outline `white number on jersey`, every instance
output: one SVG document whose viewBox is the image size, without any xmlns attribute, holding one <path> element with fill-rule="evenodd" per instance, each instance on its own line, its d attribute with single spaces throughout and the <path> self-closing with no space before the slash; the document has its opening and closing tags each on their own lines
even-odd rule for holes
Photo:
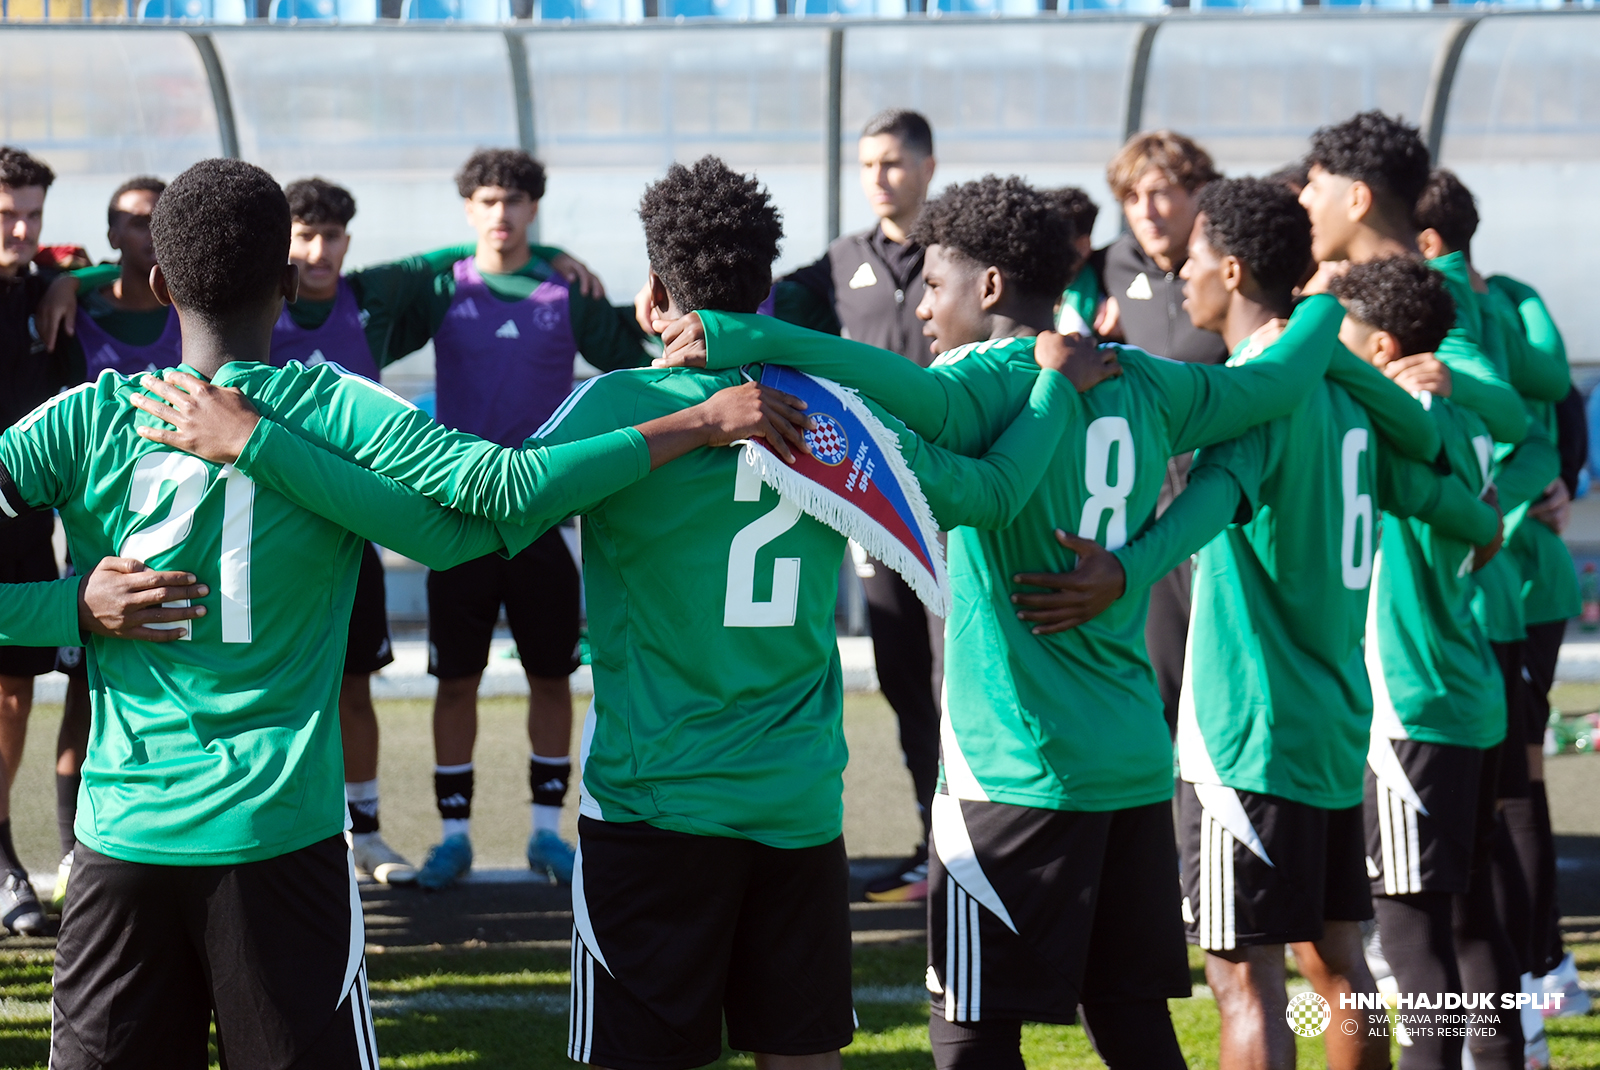
<svg viewBox="0 0 1600 1070">
<path fill-rule="evenodd" d="M 792 627 L 796 619 L 801 558 L 778 558 L 774 560 L 770 601 L 757 602 L 754 598 L 756 557 L 759 550 L 795 525 L 800 517 L 799 506 L 781 496 L 776 507 L 739 531 L 733 538 L 729 552 L 724 621 L 724 627 Z M 737 465 L 734 500 L 741 502 L 760 501 L 762 484 L 756 469 L 741 459 Z"/>
<path fill-rule="evenodd" d="M 176 484 L 166 519 L 127 535 L 119 549 L 119 555 L 143 561 L 183 544 L 192 529 L 193 518 L 209 482 L 209 469 L 200 459 L 183 453 L 152 453 L 137 460 L 131 480 L 128 507 L 135 516 L 150 516 L 159 505 L 165 484 Z M 228 464 L 219 475 L 225 482 L 220 577 L 222 642 L 245 643 L 252 642 L 250 612 L 250 566 L 255 484 Z M 162 629 L 184 628 L 184 623 L 150 625 Z M 190 605 L 188 599 L 163 604 L 170 608 Z"/>
<path fill-rule="evenodd" d="M 1372 496 L 1367 493 L 1359 493 L 1361 460 L 1369 445 L 1369 431 L 1365 428 L 1352 428 L 1345 433 L 1341 450 L 1341 473 L 1343 512 L 1340 557 L 1342 583 L 1349 590 L 1365 590 L 1370 583 L 1373 561 L 1374 514 Z"/>
<path fill-rule="evenodd" d="M 1483 486 L 1486 488 L 1492 484 L 1493 442 L 1489 437 L 1480 435 L 1471 439 L 1479 463 Z"/>
<path fill-rule="evenodd" d="M 1133 437 L 1127 420 L 1120 416 L 1106 416 L 1094 420 L 1086 431 L 1086 483 L 1090 496 L 1085 503 L 1078 529 L 1079 538 L 1100 541 L 1107 550 L 1120 549 L 1127 541 L 1127 498 L 1133 488 L 1135 477 L 1135 458 Z M 1112 446 L 1116 447 L 1116 476 L 1114 482 L 1107 482 Z M 1108 512 L 1104 540 L 1098 539 L 1102 518 Z"/>
</svg>

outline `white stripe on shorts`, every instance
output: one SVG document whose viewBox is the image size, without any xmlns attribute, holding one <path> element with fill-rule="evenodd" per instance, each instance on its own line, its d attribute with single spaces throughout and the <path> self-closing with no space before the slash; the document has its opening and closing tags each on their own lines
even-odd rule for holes
<svg viewBox="0 0 1600 1070">
<path fill-rule="evenodd" d="M 366 967 L 363 960 L 354 984 L 349 993 L 349 999 L 356 1037 L 356 1042 L 361 1070 L 378 1070 L 379 1064 Z"/>
<path fill-rule="evenodd" d="M 944 1012 L 947 1021 L 977 1022 L 981 1015 L 981 972 L 980 903 L 952 880 L 948 882 L 947 907 L 946 964 L 944 991 L 945 1001 Z"/>
<path fill-rule="evenodd" d="M 1200 817 L 1199 944 L 1205 950 L 1233 950 L 1236 945 L 1234 850 L 1237 838 L 1206 809 L 1202 808 Z"/>
<path fill-rule="evenodd" d="M 588 1064 L 591 1059 L 593 1044 L 594 986 L 595 959 L 588 951 L 575 929 L 572 941 L 568 1057 L 575 1062 Z"/>
<path fill-rule="evenodd" d="M 1399 792 L 1391 789 L 1380 779 L 1377 783 L 1377 819 L 1379 828 L 1385 895 L 1413 894 L 1422 891 L 1417 809 Z"/>
</svg>

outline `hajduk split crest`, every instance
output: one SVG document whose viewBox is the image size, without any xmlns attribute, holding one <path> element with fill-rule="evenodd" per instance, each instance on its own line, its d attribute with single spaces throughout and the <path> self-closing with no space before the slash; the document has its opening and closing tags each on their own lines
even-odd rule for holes
<svg viewBox="0 0 1600 1070">
<path fill-rule="evenodd" d="M 853 541 L 902 576 L 923 602 L 938 616 L 948 615 L 951 590 L 936 522 L 920 485 L 899 451 L 899 436 L 876 417 L 851 388 L 780 365 L 766 364 L 760 377 L 763 384 L 801 398 L 816 426 L 805 434 L 812 455 L 797 454 L 794 466 L 783 463 L 760 438 L 745 444 L 742 461 L 754 466 L 763 480 L 809 515 Z"/>
</svg>

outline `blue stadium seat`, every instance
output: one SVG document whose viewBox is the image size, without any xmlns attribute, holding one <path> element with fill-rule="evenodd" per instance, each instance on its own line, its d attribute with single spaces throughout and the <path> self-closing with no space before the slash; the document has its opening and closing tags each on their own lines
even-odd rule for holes
<svg viewBox="0 0 1600 1070">
<path fill-rule="evenodd" d="M 1166 0 L 1069 0 L 1062 2 L 1058 1 L 1060 10 L 1135 13 L 1161 13 Z"/>
<path fill-rule="evenodd" d="M 1042 6 L 1039 0 L 931 0 L 928 9 L 930 15 L 1026 15 L 1039 13 Z"/>
<path fill-rule="evenodd" d="M 643 19 L 643 0 L 539 0 L 536 10 L 536 17 L 545 21 L 602 22 L 637 22 Z"/>
<path fill-rule="evenodd" d="M 268 13 L 269 22 L 320 22 L 369 23 L 378 19 L 378 0 L 273 0 Z"/>
<path fill-rule="evenodd" d="M 243 23 L 247 18 L 245 0 L 140 0 L 136 17 L 141 21 L 192 20 L 231 23 Z"/>
<path fill-rule="evenodd" d="M 442 21 L 487 24 L 493 24 L 509 21 L 511 17 L 509 0 L 404 0 L 401 13 L 401 21 Z"/>
<path fill-rule="evenodd" d="M 820 17 L 903 17 L 907 11 L 906 0 L 789 0 L 789 8 L 792 15 L 797 18 Z"/>
<path fill-rule="evenodd" d="M 743 21 L 773 19 L 776 14 L 775 0 L 660 0 L 660 17 L 677 19 L 700 18 Z"/>
</svg>

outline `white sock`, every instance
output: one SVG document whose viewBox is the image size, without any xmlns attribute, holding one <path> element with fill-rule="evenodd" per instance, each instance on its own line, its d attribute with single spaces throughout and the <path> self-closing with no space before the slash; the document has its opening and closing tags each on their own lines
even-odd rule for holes
<svg viewBox="0 0 1600 1070">
<path fill-rule="evenodd" d="M 367 781 L 356 782 L 346 781 L 344 783 L 347 802 L 359 802 L 377 800 L 379 797 L 377 777 Z"/>
<path fill-rule="evenodd" d="M 442 819 L 442 834 L 445 839 L 458 835 L 469 838 L 470 819 Z"/>
<path fill-rule="evenodd" d="M 535 834 L 547 831 L 559 835 L 562 807 L 533 804 L 531 808 L 532 814 L 532 827 Z"/>
</svg>

